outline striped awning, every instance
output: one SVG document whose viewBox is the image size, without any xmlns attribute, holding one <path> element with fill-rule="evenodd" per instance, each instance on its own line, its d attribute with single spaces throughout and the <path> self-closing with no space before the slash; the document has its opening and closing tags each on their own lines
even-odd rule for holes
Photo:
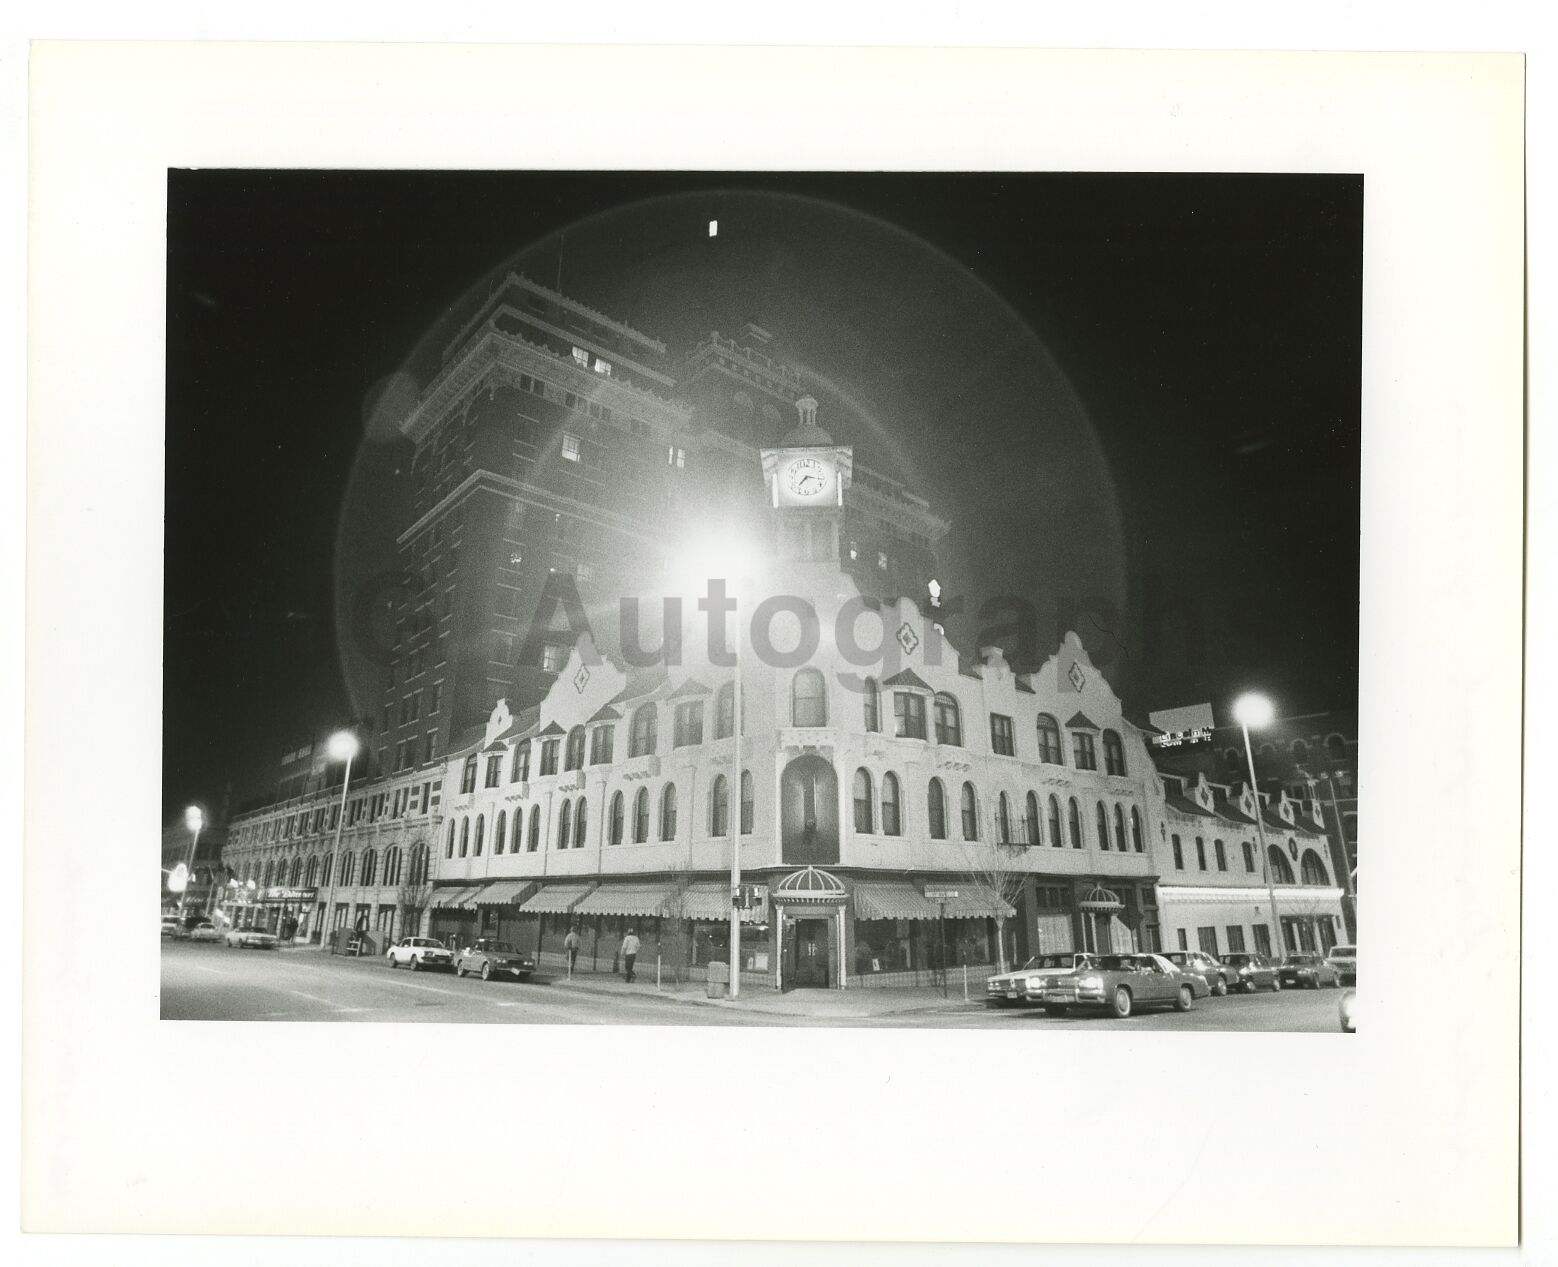
<svg viewBox="0 0 1558 1267">
<path fill-rule="evenodd" d="M 672 890 L 666 885 L 645 886 L 631 885 L 601 885 L 575 907 L 574 913 L 582 915 L 623 915 L 649 918 L 661 915 Z"/>
<path fill-rule="evenodd" d="M 489 882 L 474 895 L 473 902 L 476 906 L 507 905 L 518 901 L 534 887 L 536 881 L 525 879 L 507 879 Z"/>
<path fill-rule="evenodd" d="M 688 888 L 682 898 L 681 909 L 683 918 L 694 920 L 717 921 L 728 921 L 732 912 L 731 889 L 728 883 L 714 884 L 694 884 Z"/>
<path fill-rule="evenodd" d="M 946 902 L 946 915 L 950 918 L 1010 918 L 1016 913 L 1014 908 L 986 886 L 960 887 L 959 896 Z"/>
<path fill-rule="evenodd" d="M 937 919 L 940 914 L 939 906 L 928 901 L 919 890 L 906 883 L 857 883 L 853 891 L 857 917 L 861 919 Z"/>
<path fill-rule="evenodd" d="M 587 884 L 558 884 L 547 886 L 523 902 L 519 907 L 520 913 L 547 914 L 561 914 L 569 912 L 589 890 L 591 886 Z"/>
<path fill-rule="evenodd" d="M 480 890 L 481 886 L 461 885 L 463 886 L 448 886 L 435 890 L 429 904 L 431 909 L 453 909 L 468 908 L 473 905 L 472 900 Z"/>
</svg>

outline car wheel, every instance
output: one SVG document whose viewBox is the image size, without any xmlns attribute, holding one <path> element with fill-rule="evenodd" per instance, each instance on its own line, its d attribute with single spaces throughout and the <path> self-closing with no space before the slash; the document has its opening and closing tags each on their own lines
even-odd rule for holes
<svg viewBox="0 0 1558 1267">
<path fill-rule="evenodd" d="M 531 974 L 527 972 L 523 973 L 517 974 L 517 980 L 524 982 L 529 982 Z"/>
<path fill-rule="evenodd" d="M 1065 1016 L 1067 1012 L 1067 1006 L 1058 1004 L 1043 1005 L 1043 1012 L 1049 1016 Z"/>
<path fill-rule="evenodd" d="M 1133 1001 L 1131 992 L 1124 986 L 1117 988 L 1113 997 L 1112 1010 L 1115 1016 L 1119 1018 L 1125 1018 L 1131 1015 Z"/>
<path fill-rule="evenodd" d="M 1280 977 L 1274 977 L 1272 983 L 1272 989 L 1273 993 L 1280 992 L 1282 989 L 1282 983 Z"/>
<path fill-rule="evenodd" d="M 480 976 L 483 981 L 490 981 L 492 974 L 492 970 L 490 962 L 485 962 L 482 966 Z"/>
<path fill-rule="evenodd" d="M 457 963 L 455 966 L 455 975 L 459 978 L 463 978 L 464 974 L 464 970 L 461 964 Z"/>
<path fill-rule="evenodd" d="M 410 969 L 414 972 L 419 971 L 421 966 L 420 956 L 413 956 L 409 962 Z"/>
<path fill-rule="evenodd" d="M 1213 988 L 1212 993 L 1219 997 L 1223 997 L 1227 995 L 1228 991 L 1227 977 L 1219 976 Z"/>
<path fill-rule="evenodd" d="M 398 966 L 396 961 L 393 955 L 387 955 L 386 958 L 389 968 L 393 970 Z"/>
<path fill-rule="evenodd" d="M 1176 998 L 1175 1007 L 1177 1011 L 1184 1012 L 1191 1010 L 1193 1003 L 1193 990 L 1189 985 L 1181 987 Z"/>
</svg>

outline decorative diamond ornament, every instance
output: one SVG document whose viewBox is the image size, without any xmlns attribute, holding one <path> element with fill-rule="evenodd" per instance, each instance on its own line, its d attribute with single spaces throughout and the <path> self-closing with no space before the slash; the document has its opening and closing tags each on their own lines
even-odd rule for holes
<svg viewBox="0 0 1558 1267">
<path fill-rule="evenodd" d="M 1081 691 L 1086 681 L 1085 675 L 1077 662 L 1073 661 L 1067 673 L 1068 678 L 1076 691 Z"/>
<path fill-rule="evenodd" d="M 912 655 L 920 643 L 920 639 L 909 623 L 905 621 L 897 632 L 897 640 L 906 655 Z"/>
<path fill-rule="evenodd" d="M 572 680 L 577 692 L 582 694 L 590 679 L 590 675 L 587 667 L 582 665 Z"/>
</svg>

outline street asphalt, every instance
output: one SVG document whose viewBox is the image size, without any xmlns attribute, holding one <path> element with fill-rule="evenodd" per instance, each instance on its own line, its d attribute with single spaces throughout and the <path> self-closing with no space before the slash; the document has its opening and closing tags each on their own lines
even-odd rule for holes
<svg viewBox="0 0 1558 1267">
<path fill-rule="evenodd" d="M 1051 1018 L 1036 1009 L 989 1007 L 976 997 L 965 1004 L 957 987 L 946 1001 L 934 990 L 795 991 L 785 995 L 748 988 L 740 1001 L 710 1001 L 701 989 L 657 990 L 652 975 L 631 986 L 608 974 L 587 973 L 574 980 L 544 973 L 525 983 L 457 979 L 451 974 L 390 969 L 382 958 L 347 959 L 304 947 L 270 951 L 231 949 L 217 944 L 162 942 L 161 1015 L 164 1020 L 342 1021 L 530 1024 L 831 1026 L 996 1029 L 1006 1027 L 1062 1033 L 1101 1029 L 1160 1030 L 1308 1031 L 1338 1033 L 1339 989 L 1203 999 L 1188 1013 L 1145 1012 L 1124 1020 L 1094 1014 Z"/>
</svg>

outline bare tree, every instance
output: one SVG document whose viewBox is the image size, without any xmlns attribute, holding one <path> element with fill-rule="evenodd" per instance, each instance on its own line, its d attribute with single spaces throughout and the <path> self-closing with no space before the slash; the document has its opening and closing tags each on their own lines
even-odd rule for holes
<svg viewBox="0 0 1558 1267">
<path fill-rule="evenodd" d="M 680 985 L 686 980 L 691 961 L 692 941 L 687 923 L 687 895 L 692 883 L 692 872 L 684 863 L 670 873 L 669 893 L 662 907 L 659 937 L 659 951 L 663 971 L 668 975 L 673 983 Z"/>
<path fill-rule="evenodd" d="M 413 935 L 419 932 L 421 917 L 431 900 L 432 886 L 426 882 L 418 884 L 408 882 L 402 885 L 397 893 L 397 903 L 401 936 Z"/>
<path fill-rule="evenodd" d="M 1003 907 L 1015 907 L 1031 871 L 1021 865 L 1029 845 L 1010 841 L 990 842 L 965 842 L 962 847 L 966 872 L 971 883 L 987 890 L 997 899 L 995 918 L 997 929 L 997 969 L 1003 973 L 1008 968 L 1004 935 L 1004 926 L 1007 918 Z"/>
</svg>

